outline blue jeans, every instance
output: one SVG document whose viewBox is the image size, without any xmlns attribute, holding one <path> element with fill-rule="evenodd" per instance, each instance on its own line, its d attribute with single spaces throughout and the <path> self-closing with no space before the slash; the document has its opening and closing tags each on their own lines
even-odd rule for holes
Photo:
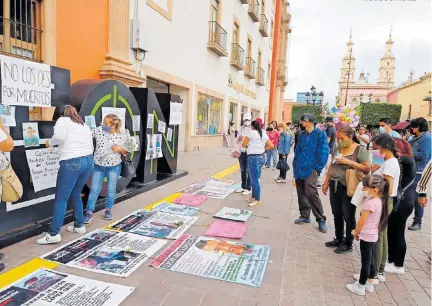
<svg viewBox="0 0 432 306">
<path fill-rule="evenodd" d="M 248 171 L 248 158 L 247 153 L 243 152 L 242 152 L 239 158 L 239 162 L 241 173 L 241 179 L 242 183 L 241 187 L 246 190 L 251 190 L 251 182 L 250 177 Z"/>
<path fill-rule="evenodd" d="M 266 152 L 266 160 L 265 165 L 268 169 L 270 166 L 271 160 L 273 157 L 273 166 L 275 169 L 278 161 L 277 156 L 277 149 L 273 149 Z"/>
<path fill-rule="evenodd" d="M 252 192 L 252 196 L 255 200 L 260 201 L 260 186 L 259 179 L 261 175 L 262 168 L 265 162 L 264 157 L 264 155 L 249 155 L 248 158 L 248 163 L 249 175 L 251 180 Z"/>
<path fill-rule="evenodd" d="M 92 179 L 91 188 L 87 204 L 87 212 L 94 212 L 97 199 L 102 188 L 103 182 L 105 177 L 107 177 L 107 188 L 106 205 L 106 209 L 110 209 L 113 207 L 116 195 L 116 188 L 118 179 L 120 175 L 121 169 L 121 164 L 114 166 L 103 166 L 95 165 L 92 174 Z"/>
<path fill-rule="evenodd" d="M 93 160 L 93 155 L 87 156 L 60 161 L 60 167 L 58 173 L 56 187 L 56 193 L 54 203 L 54 211 L 52 221 L 50 225 L 49 234 L 54 236 L 60 233 L 67 207 L 68 200 L 70 199 L 73 206 L 75 217 L 75 221 L 74 225 L 78 228 L 84 226 L 83 203 L 81 197 L 81 192 L 89 176 L 94 165 Z"/>
<path fill-rule="evenodd" d="M 420 205 L 418 201 L 419 196 L 418 196 L 417 192 L 414 192 L 414 205 L 415 210 L 414 213 L 414 222 L 412 223 L 417 223 L 421 224 L 422 222 L 422 218 L 424 214 L 424 210 L 423 206 Z M 413 184 L 416 187 L 421 177 L 421 174 L 416 174 L 415 180 Z"/>
</svg>

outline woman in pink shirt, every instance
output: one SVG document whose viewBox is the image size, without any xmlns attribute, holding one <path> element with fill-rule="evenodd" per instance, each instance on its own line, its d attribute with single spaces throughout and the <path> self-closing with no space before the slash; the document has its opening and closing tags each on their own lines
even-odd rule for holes
<svg viewBox="0 0 432 306">
<path fill-rule="evenodd" d="M 358 280 L 353 284 L 347 284 L 346 287 L 351 292 L 364 296 L 366 291 L 370 292 L 374 292 L 374 275 L 376 270 L 375 261 L 375 245 L 378 239 L 378 235 L 386 226 L 388 213 L 387 210 L 387 203 L 389 192 L 389 182 L 379 175 L 367 175 L 363 180 L 363 190 L 366 197 L 361 207 L 362 209 L 361 215 L 356 227 L 352 232 L 356 240 L 360 240 L 361 261 L 362 265 L 360 274 L 355 274 L 354 279 Z"/>
</svg>

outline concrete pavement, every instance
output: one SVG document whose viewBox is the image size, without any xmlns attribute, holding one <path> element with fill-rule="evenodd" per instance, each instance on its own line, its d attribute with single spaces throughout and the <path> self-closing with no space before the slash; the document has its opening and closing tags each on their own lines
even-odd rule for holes
<svg viewBox="0 0 432 306">
<path fill-rule="evenodd" d="M 295 226 L 294 221 L 298 216 L 297 195 L 291 183 L 277 184 L 273 181 L 278 172 L 266 168 L 261 179 L 263 208 L 253 208 L 254 214 L 247 222 L 248 228 L 246 234 L 241 241 L 256 244 L 267 244 L 271 246 L 270 259 L 261 288 L 256 288 L 148 267 L 149 260 L 127 278 L 119 278 L 61 266 L 55 267 L 56 270 L 88 278 L 136 287 L 134 291 L 122 305 L 206 306 L 221 305 L 227 306 L 350 305 L 431 305 L 431 266 L 427 262 L 423 250 L 428 251 L 431 247 L 431 229 L 430 208 L 426 210 L 423 228 L 420 232 L 407 232 L 408 249 L 406 259 L 406 271 L 404 275 L 387 275 L 387 283 L 376 286 L 376 292 L 360 297 L 350 293 L 344 288 L 347 283 L 353 281 L 352 275 L 360 270 L 360 257 L 357 244 L 354 253 L 339 255 L 324 246 L 324 242 L 332 238 L 334 230 L 328 198 L 322 195 L 329 226 L 328 233 L 323 234 L 318 231 L 316 223 Z M 209 152 L 198 152 L 181 154 L 179 158 L 179 168 L 189 170 L 188 176 L 118 204 L 113 209 L 114 218 L 118 219 L 136 210 L 168 196 L 178 190 L 235 164 L 226 148 Z M 243 208 L 248 207 L 245 199 L 235 193 L 223 200 L 208 199 L 201 207 L 198 221 L 188 230 L 189 234 L 202 235 L 212 221 L 212 215 L 224 206 Z M 5 262 L 9 271 L 14 268 L 59 246 L 37 246 L 34 239 L 30 239 L 1 250 L 6 254 Z M 88 231 L 102 227 L 107 224 L 100 212 L 88 227 Z M 63 231 L 64 243 L 77 238 L 77 236 Z M 229 178 L 239 181 L 239 173 L 232 173 Z"/>
</svg>

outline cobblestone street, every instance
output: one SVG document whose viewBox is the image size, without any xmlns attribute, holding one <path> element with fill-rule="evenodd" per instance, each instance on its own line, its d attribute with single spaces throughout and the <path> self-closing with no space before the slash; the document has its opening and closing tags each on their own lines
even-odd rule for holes
<svg viewBox="0 0 432 306">
<path fill-rule="evenodd" d="M 413 305 L 426 306 L 431 305 L 431 265 L 426 262 L 424 251 L 429 251 L 431 246 L 431 229 L 430 206 L 426 210 L 423 228 L 420 232 L 407 231 L 407 239 L 408 247 L 406 259 L 405 274 L 397 276 L 388 274 L 386 283 L 376 286 L 376 293 L 367 293 L 365 297 L 356 296 L 345 289 L 346 284 L 353 281 L 352 275 L 360 270 L 360 259 L 358 242 L 352 254 L 338 255 L 323 245 L 333 237 L 334 228 L 328 198 L 321 194 L 328 220 L 329 230 L 325 235 L 318 231 L 316 221 L 311 224 L 295 225 L 294 221 L 298 216 L 297 194 L 291 182 L 292 173 L 287 174 L 290 181 L 286 184 L 275 184 L 274 179 L 278 173 L 270 169 L 265 169 L 261 178 L 263 207 L 251 209 L 255 212 L 247 222 L 248 227 L 245 235 L 240 241 L 256 244 L 271 245 L 270 258 L 261 288 L 256 288 L 148 267 L 150 260 L 147 261 L 127 278 L 120 278 L 59 266 L 56 270 L 87 278 L 136 287 L 135 291 L 128 297 L 122 305 L 205 306 L 223 305 L 228 306 L 351 305 Z M 207 152 L 182 153 L 178 160 L 179 169 L 189 170 L 188 176 L 115 205 L 113 210 L 114 220 L 121 218 L 137 209 L 142 208 L 164 198 L 201 179 L 215 174 L 235 164 L 226 148 Z M 36 246 L 35 237 L 1 250 L 6 254 L 5 261 L 8 272 L 0 277 L 10 277 L 14 272 L 14 268 L 59 246 Z M 232 194 L 224 200 L 208 199 L 201 207 L 198 220 L 186 233 L 197 235 L 202 235 L 212 221 L 212 215 L 224 206 L 239 208 L 247 208 L 247 203 L 241 195 Z M 89 231 L 102 227 L 107 224 L 99 212 L 87 229 Z M 62 229 L 63 243 L 77 238 L 75 234 L 68 233 Z M 240 176 L 237 171 L 227 177 L 238 182 Z"/>
</svg>

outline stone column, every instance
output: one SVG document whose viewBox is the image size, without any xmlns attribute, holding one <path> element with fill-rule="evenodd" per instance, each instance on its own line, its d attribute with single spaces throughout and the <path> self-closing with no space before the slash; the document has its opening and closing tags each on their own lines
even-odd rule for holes
<svg viewBox="0 0 432 306">
<path fill-rule="evenodd" d="M 135 87 L 145 85 L 147 79 L 138 75 L 129 58 L 130 46 L 130 0 L 109 0 L 108 33 L 108 52 L 106 56 L 106 60 L 100 71 L 100 76 L 104 79 L 115 79 L 124 83 L 128 86 Z"/>
</svg>

